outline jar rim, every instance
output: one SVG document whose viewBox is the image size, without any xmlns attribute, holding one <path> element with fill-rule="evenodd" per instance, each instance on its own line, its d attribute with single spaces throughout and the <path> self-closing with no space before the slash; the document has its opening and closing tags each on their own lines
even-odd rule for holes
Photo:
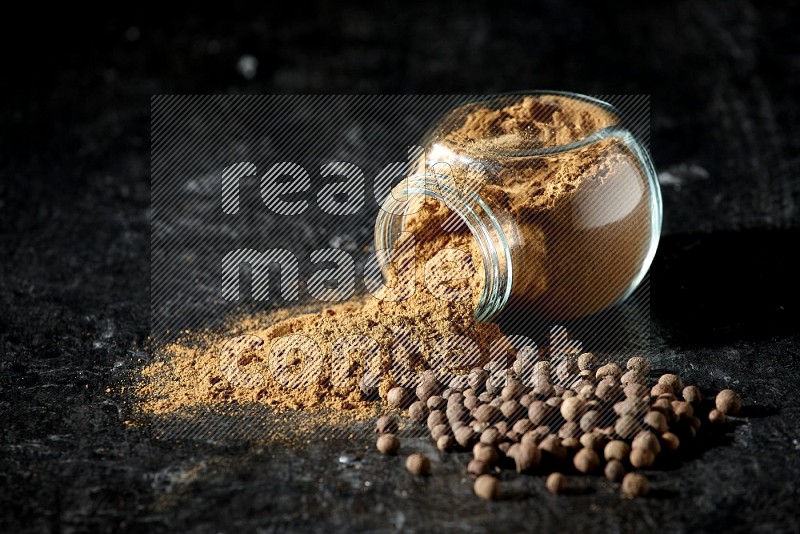
<svg viewBox="0 0 800 534">
<path fill-rule="evenodd" d="M 399 200 L 390 192 L 379 211 L 375 227 L 375 250 L 391 250 L 393 246 L 393 233 L 397 208 L 416 195 L 426 196 L 445 203 L 448 208 L 454 211 L 467 226 L 480 251 L 485 276 L 483 291 L 473 315 L 476 321 L 483 322 L 490 320 L 503 310 L 510 297 L 513 279 L 513 267 L 510 247 L 505 233 L 494 214 L 479 195 L 474 192 L 462 193 L 451 188 L 439 178 L 439 174 L 428 172 L 411 175 L 397 184 L 393 190 L 401 188 L 406 190 L 407 200 Z M 435 182 L 431 181 L 430 176 L 436 176 Z"/>
<path fill-rule="evenodd" d="M 581 101 L 594 105 L 613 115 L 619 122 L 598 130 L 583 138 L 569 143 L 541 149 L 499 149 L 493 148 L 487 151 L 494 155 L 511 158 L 553 155 L 566 152 L 583 147 L 609 137 L 629 132 L 628 128 L 622 125 L 619 112 L 615 106 L 601 99 L 573 92 L 553 90 L 532 90 L 528 91 L 519 91 L 500 93 L 477 98 L 462 105 L 466 106 L 486 102 L 491 102 L 499 97 L 523 96 L 559 96 Z M 460 149 L 465 145 L 459 145 Z"/>
</svg>

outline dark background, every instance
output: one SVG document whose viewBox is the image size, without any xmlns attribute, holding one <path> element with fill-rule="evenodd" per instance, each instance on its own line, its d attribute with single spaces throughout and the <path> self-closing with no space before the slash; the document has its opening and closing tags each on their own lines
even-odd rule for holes
<svg viewBox="0 0 800 534">
<path fill-rule="evenodd" d="M 280 6 L 229 2 L 181 8 L 162 5 L 51 8 L 36 5 L 3 17 L 0 47 L 0 515 L 1 531 L 138 531 L 329 530 L 353 525 L 361 530 L 471 530 L 536 528 L 544 530 L 799 531 L 796 515 L 800 469 L 800 406 L 797 389 L 800 311 L 796 253 L 800 231 L 800 103 L 800 39 L 797 2 L 718 1 L 620 2 L 615 7 L 548 2 L 506 5 L 465 2 L 398 6 L 286 3 Z M 145 429 L 125 427 L 128 405 L 113 387 L 149 355 L 149 104 L 154 93 L 484 93 L 527 89 L 562 89 L 593 94 L 651 94 L 651 152 L 664 182 L 665 223 L 662 242 L 652 270 L 651 293 L 653 331 L 662 355 L 657 363 L 711 388 L 734 387 L 741 392 L 749 409 L 725 442 L 674 469 L 652 474 L 653 498 L 623 502 L 602 481 L 593 481 L 584 494 L 566 498 L 548 497 L 537 477 L 509 478 L 507 501 L 478 503 L 460 472 L 463 459 L 435 456 L 436 477 L 413 481 L 394 461 L 375 457 L 368 442 L 320 443 L 298 450 L 253 445 L 154 440 Z M 259 61 L 255 75 L 245 77 L 236 65 L 246 53 Z"/>
</svg>

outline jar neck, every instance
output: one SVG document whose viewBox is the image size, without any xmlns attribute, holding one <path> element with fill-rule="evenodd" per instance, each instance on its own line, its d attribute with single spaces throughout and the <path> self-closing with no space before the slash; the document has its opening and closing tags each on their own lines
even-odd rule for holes
<svg viewBox="0 0 800 534">
<path fill-rule="evenodd" d="M 407 209 L 415 197 L 423 196 L 442 202 L 464 222 L 474 238 L 480 252 L 485 276 L 482 294 L 474 312 L 474 319 L 479 322 L 489 321 L 504 308 L 510 298 L 513 276 L 513 267 L 508 239 L 498 219 L 476 191 L 462 192 L 447 184 L 453 182 L 446 176 L 431 173 L 413 175 L 399 183 L 387 197 L 377 215 L 375 227 L 375 251 L 392 251 L 398 236 L 402 233 Z M 388 255 L 378 254 L 385 279 Z"/>
</svg>

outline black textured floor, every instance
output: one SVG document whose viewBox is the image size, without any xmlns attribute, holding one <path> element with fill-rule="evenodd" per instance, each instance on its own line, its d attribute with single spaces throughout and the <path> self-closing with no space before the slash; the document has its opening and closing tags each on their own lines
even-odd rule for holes
<svg viewBox="0 0 800 534">
<path fill-rule="evenodd" d="M 800 531 L 796 510 L 800 472 L 800 400 L 798 394 L 800 319 L 796 251 L 800 235 L 800 103 L 800 39 L 795 29 L 797 3 L 735 1 L 622 3 L 626 7 L 572 6 L 553 1 L 509 7 L 471 3 L 367 8 L 293 5 L 279 14 L 264 6 L 208 6 L 206 17 L 160 6 L 145 17 L 123 7 L 93 18 L 59 11 L 4 20 L 0 110 L 0 531 L 264 531 L 332 529 L 446 531 L 534 529 L 544 531 Z M 652 272 L 653 332 L 663 349 L 656 364 L 710 387 L 733 386 L 746 398 L 747 415 L 724 442 L 679 467 L 652 475 L 653 498 L 623 502 L 597 479 L 580 495 L 557 499 L 544 493 L 539 477 L 509 477 L 507 501 L 478 503 L 461 473 L 462 458 L 433 456 L 436 475 L 423 481 L 406 475 L 396 459 L 373 455 L 370 442 L 321 443 L 301 451 L 250 445 L 157 441 L 144 429 L 123 425 L 129 409 L 124 398 L 108 390 L 144 359 L 149 328 L 149 104 L 151 94 L 312 92 L 478 93 L 551 87 L 595 94 L 644 93 L 651 94 L 653 157 L 664 179 L 665 233 Z M 255 77 L 246 80 L 235 67 L 244 53 L 259 59 Z"/>
</svg>

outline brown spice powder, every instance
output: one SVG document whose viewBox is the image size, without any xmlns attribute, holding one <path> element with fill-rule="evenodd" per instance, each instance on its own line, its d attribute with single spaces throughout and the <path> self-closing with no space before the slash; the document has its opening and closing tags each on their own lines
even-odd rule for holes
<svg viewBox="0 0 800 534">
<path fill-rule="evenodd" d="M 136 390 L 143 412 L 162 416 L 203 405 L 255 402 L 278 410 L 308 410 L 367 418 L 382 410 L 375 401 L 396 384 L 413 386 L 416 372 L 446 367 L 457 376 L 488 363 L 490 345 L 503 337 L 497 324 L 476 322 L 473 318 L 474 307 L 483 290 L 484 271 L 480 254 L 469 231 L 440 203 L 426 197 L 414 215 L 408 218 L 406 229 L 414 234 L 416 248 L 401 239 L 393 259 L 399 269 L 389 270 L 388 283 L 376 296 L 364 296 L 314 312 L 295 316 L 296 310 L 286 310 L 270 315 L 237 319 L 221 332 L 200 334 L 198 342 L 178 341 L 164 347 L 157 361 L 146 367 Z M 630 217 L 613 229 L 567 230 L 574 211 L 579 208 L 581 194 L 602 186 L 606 167 L 623 161 L 626 156 L 620 148 L 619 157 L 598 161 L 598 150 L 619 149 L 607 144 L 553 158 L 511 159 L 498 155 L 504 165 L 482 185 L 481 196 L 498 209 L 502 208 L 525 222 L 518 230 L 529 251 L 524 258 L 514 258 L 524 268 L 517 274 L 513 292 L 543 310 L 568 314 L 575 309 L 596 308 L 599 300 L 593 279 L 569 266 L 587 249 L 593 255 L 598 247 L 614 251 L 608 264 L 597 265 L 597 272 L 626 272 L 633 259 L 618 252 L 621 239 L 641 226 L 641 216 Z M 610 114 L 552 97 L 536 97 L 502 110 L 475 109 L 447 141 L 458 150 L 482 154 L 563 144 L 581 139 L 614 122 Z M 442 350 L 436 344 L 451 335 L 465 336 L 476 344 L 477 352 Z M 471 261 L 464 262 L 458 251 L 468 253 Z M 461 268 L 454 278 L 453 267 Z"/>
</svg>

